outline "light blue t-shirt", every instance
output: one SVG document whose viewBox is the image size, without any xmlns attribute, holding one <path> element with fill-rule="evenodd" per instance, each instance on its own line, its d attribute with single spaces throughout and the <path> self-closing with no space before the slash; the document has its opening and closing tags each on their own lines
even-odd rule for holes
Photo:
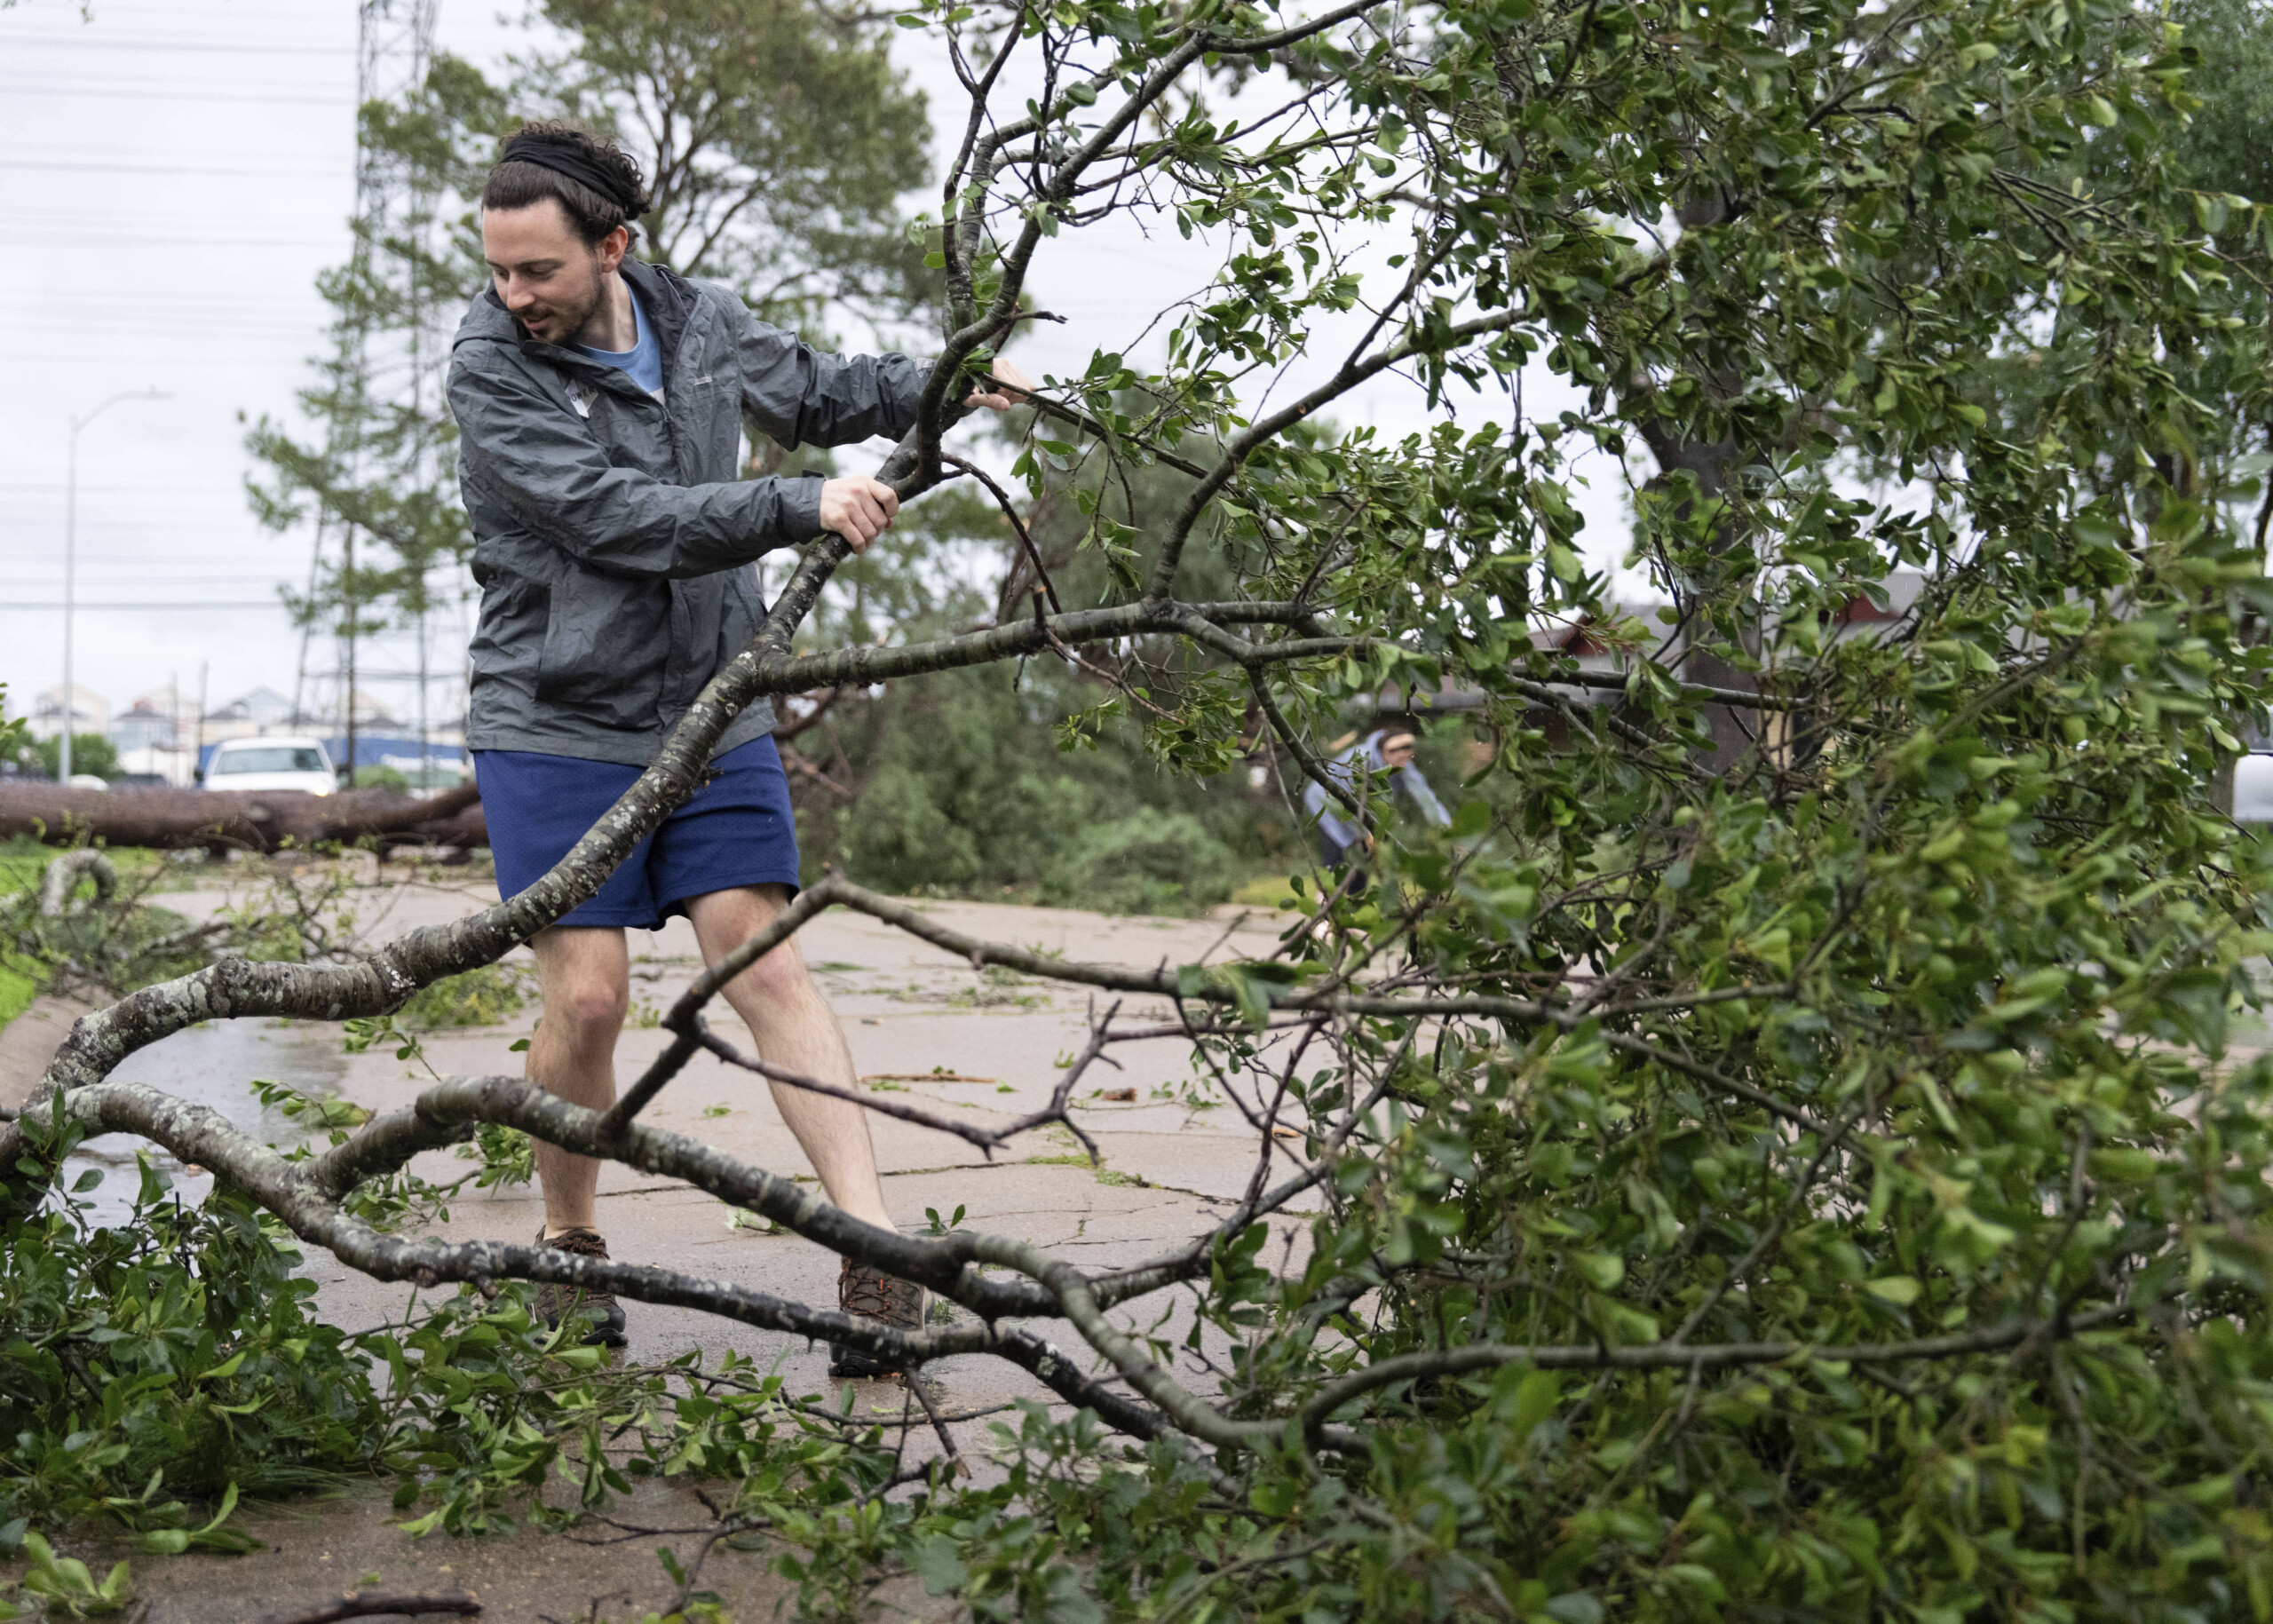
<svg viewBox="0 0 2273 1624">
<path fill-rule="evenodd" d="M 660 347 L 638 297 L 634 292 L 631 300 L 635 314 L 637 337 L 635 347 L 630 352 L 614 352 L 579 345 L 573 347 L 596 362 L 622 369 L 643 390 L 660 400 L 664 392 Z"/>
</svg>

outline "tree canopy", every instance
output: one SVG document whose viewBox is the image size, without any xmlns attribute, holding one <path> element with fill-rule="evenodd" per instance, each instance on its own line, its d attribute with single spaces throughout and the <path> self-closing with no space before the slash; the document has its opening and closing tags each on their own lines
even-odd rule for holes
<svg viewBox="0 0 2273 1624">
<path fill-rule="evenodd" d="M 2219 809 L 2216 786 L 2269 702 L 2261 495 L 2267 218 L 2206 126 L 2203 51 L 2173 17 L 2076 0 L 1440 1 L 1279 12 L 1208 2 L 912 12 L 953 48 L 970 102 L 936 228 L 945 337 L 921 423 L 881 470 L 911 500 L 967 472 L 944 443 L 963 383 L 1025 316 L 1056 242 L 1134 207 L 1226 246 L 1221 277 L 1165 318 L 1160 365 L 1107 352 L 1042 391 L 1015 476 L 1073 502 L 1087 601 L 1036 561 L 985 626 L 843 645 L 801 633 L 846 549 L 824 538 L 645 777 L 553 874 L 483 915 L 345 963 L 225 960 L 83 1020 L 0 1153 L 31 1192 L 82 1133 L 140 1133 L 216 1171 L 299 1237 L 383 1278 L 561 1279 L 860 1346 L 902 1365 L 981 1352 L 1022 1367 L 1081 1411 L 1009 1434 L 1007 1478 L 977 1488 L 945 1474 L 797 1522 L 746 1451 L 724 1515 L 788 1532 L 816 1613 L 854 1593 L 831 1573 L 905 1565 L 981 1617 L 2214 1619 L 2273 1616 L 2266 1192 L 2273 1066 L 2256 1050 L 2265 859 Z M 305 1163 L 284 1164 L 153 1089 L 108 1079 L 121 1057 L 214 1013 L 381 1018 L 417 987 L 490 961 L 575 903 L 692 788 L 727 720 L 753 700 L 1022 661 L 1088 663 L 1163 764 L 1204 778 L 1270 741 L 1276 771 L 1322 785 L 1379 839 L 1364 869 L 1302 876 L 1307 916 L 1271 958 L 1136 972 L 970 939 L 840 878 L 813 885 L 742 963 L 830 906 L 858 907 L 971 959 L 1167 1003 L 1200 1071 L 1256 1128 L 1255 1176 L 1225 1223 L 1142 1267 L 1096 1272 L 1008 1236 L 877 1232 L 638 1114 L 698 1049 L 713 974 L 666 1018 L 671 1050 L 605 1116 L 502 1077 L 450 1079 Z M 689 1182 L 935 1290 L 974 1316 L 906 1335 L 668 1270 L 378 1230 L 355 1204 L 418 1150 L 503 1126 Z M 1385 786 L 1326 772 L 1323 741 L 1390 687 L 1462 709 L 1491 751 L 1442 832 L 1381 817 Z M 1633 556 L 1665 606 L 1636 619 L 1588 561 L 1578 479 L 1631 478 Z M 1411 436 L 1331 426 L 1353 388 L 1408 376 L 1439 409 Z M 1078 1060 L 1045 1113 L 994 1128 L 864 1100 L 978 1145 L 1061 1121 Z M 1179 1288 L 1198 1306 L 1189 1345 L 1148 1330 Z M 1524 408 L 1542 368 L 1561 387 L 1551 413 Z M 1167 502 L 1113 499 L 1141 473 Z M 1299 1213 L 1302 1247 L 1264 1248 Z"/>
</svg>

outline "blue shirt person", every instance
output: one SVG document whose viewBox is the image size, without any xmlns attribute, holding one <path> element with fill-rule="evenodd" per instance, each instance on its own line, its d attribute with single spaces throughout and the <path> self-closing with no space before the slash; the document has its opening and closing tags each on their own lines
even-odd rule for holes
<svg viewBox="0 0 2273 1624">
<path fill-rule="evenodd" d="M 1388 772 L 1396 803 L 1437 826 L 1449 825 L 1450 817 L 1414 762 L 1416 739 L 1410 727 L 1382 726 L 1334 757 L 1326 767 L 1326 774 L 1354 796 L 1363 797 L 1369 775 Z M 1315 820 L 1321 856 L 1328 867 L 1341 867 L 1352 849 L 1366 842 L 1363 829 L 1344 818 L 1342 804 L 1313 780 L 1306 788 L 1303 804 Z"/>
</svg>

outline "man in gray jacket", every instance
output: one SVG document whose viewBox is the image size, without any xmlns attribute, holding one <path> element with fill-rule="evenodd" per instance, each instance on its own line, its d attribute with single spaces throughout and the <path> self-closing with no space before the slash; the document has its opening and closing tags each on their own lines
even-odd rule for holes
<svg viewBox="0 0 2273 1624">
<path fill-rule="evenodd" d="M 483 242 L 494 282 L 474 303 L 455 337 L 448 385 L 482 605 L 473 646 L 468 731 L 503 892 L 516 893 L 551 867 L 643 770 L 710 677 L 750 640 L 764 611 L 750 565 L 760 554 L 835 531 L 861 551 L 894 519 L 896 494 L 871 478 L 738 479 L 744 418 L 784 446 L 846 444 L 907 432 L 929 368 L 903 356 L 836 358 L 756 319 L 733 293 L 628 257 L 634 220 L 647 206 L 638 167 L 618 149 L 568 125 L 538 124 L 510 139 L 481 199 Z M 629 1002 L 628 927 L 654 929 L 683 912 L 710 963 L 757 932 L 786 906 L 799 879 L 793 822 L 768 705 L 738 717 L 715 749 L 712 778 L 629 857 L 598 895 L 533 939 L 545 1013 L 527 1055 L 528 1075 L 551 1092 L 598 1110 L 614 1100 L 613 1051 Z M 849 1089 L 857 1082 L 843 1034 L 790 941 L 724 989 L 766 1060 Z M 773 1099 L 834 1201 L 856 1217 L 890 1228 L 864 1113 L 849 1102 L 775 1085 Z M 536 1159 L 547 1213 L 539 1242 L 586 1256 L 608 1256 L 595 1219 L 598 1162 L 540 1145 Z M 840 1306 L 909 1329 L 923 1319 L 920 1288 L 847 1261 L 840 1271 Z M 539 1302 L 548 1319 L 585 1316 L 592 1342 L 621 1344 L 625 1320 L 615 1302 L 545 1287 Z M 875 1374 L 873 1364 L 840 1345 L 832 1374 Z M 1031 385 L 1001 361 L 995 375 L 1015 389 Z M 1005 409 L 1008 395 L 979 394 L 970 403 Z"/>
</svg>

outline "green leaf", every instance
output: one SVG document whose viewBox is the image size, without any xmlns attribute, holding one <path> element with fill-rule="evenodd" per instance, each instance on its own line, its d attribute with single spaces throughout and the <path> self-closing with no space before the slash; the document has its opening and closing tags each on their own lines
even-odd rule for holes
<svg viewBox="0 0 2273 1624">
<path fill-rule="evenodd" d="M 1623 1281 L 1626 1272 L 1625 1260 L 1616 1255 L 1603 1253 L 1580 1253 L 1572 1255 L 1572 1264 L 1596 1289 L 1606 1292 L 1613 1290 Z"/>
<path fill-rule="evenodd" d="M 922 1581 L 927 1594 L 937 1598 L 959 1594 L 968 1580 L 968 1570 L 959 1556 L 955 1544 L 946 1537 L 934 1534 L 919 1541 L 911 1548 L 908 1557 L 909 1567 Z"/>
</svg>

